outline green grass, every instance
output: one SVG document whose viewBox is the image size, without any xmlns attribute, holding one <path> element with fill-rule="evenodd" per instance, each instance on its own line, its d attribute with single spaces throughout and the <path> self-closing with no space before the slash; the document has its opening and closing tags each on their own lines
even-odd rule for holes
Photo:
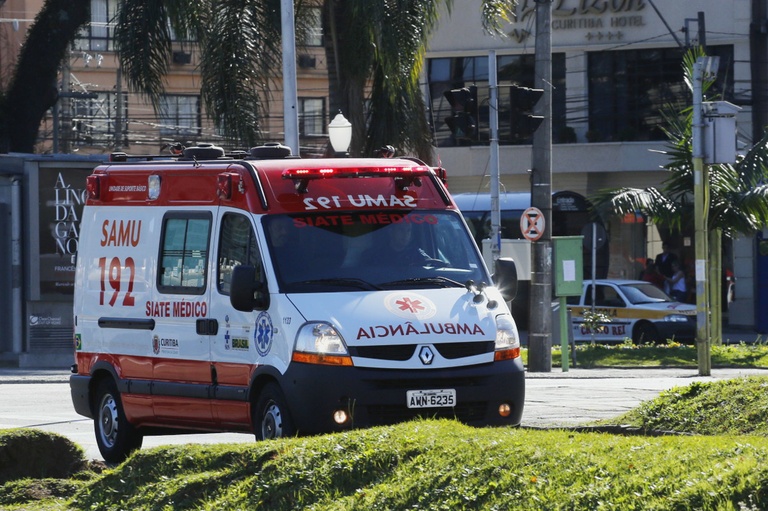
<svg viewBox="0 0 768 511">
<path fill-rule="evenodd" d="M 682 432 L 705 435 L 759 435 L 768 437 L 768 377 L 752 376 L 730 380 L 702 383 L 696 382 L 684 387 L 678 387 L 662 392 L 656 399 L 642 403 L 637 408 L 612 420 L 611 423 L 632 425 L 644 429 Z"/>
<path fill-rule="evenodd" d="M 122 465 L 101 472 L 81 462 L 82 451 L 58 436 L 25 430 L 0 430 L 0 448 L 14 445 L 15 452 L 35 453 L 27 462 L 40 476 L 21 475 L 0 485 L 0 509 L 12 511 L 109 510 L 394 510 L 601 510 L 750 511 L 768 508 L 768 377 L 754 376 L 674 388 L 622 415 L 597 426 L 622 425 L 650 434 L 627 436 L 570 429 L 471 428 L 449 420 L 426 420 L 331 435 L 244 444 L 192 445 L 140 450 Z M 577 356 L 597 367 L 609 365 L 696 366 L 696 348 L 669 344 L 661 347 L 581 346 Z M 742 366 L 766 366 L 766 346 L 713 347 L 713 365 Z M 66 465 L 81 467 L 74 475 L 51 477 L 47 465 L 56 466 L 63 453 L 75 453 Z M 18 451 L 19 438 L 31 443 L 27 449 Z"/>
<path fill-rule="evenodd" d="M 118 467 L 83 487 L 63 508 L 61 501 L 39 502 L 23 509 L 144 510 L 258 510 L 465 510 L 476 509 L 567 510 L 722 510 L 765 509 L 768 505 L 768 438 L 756 436 L 686 437 L 630 437 L 593 433 L 574 433 L 562 430 L 542 431 L 519 429 L 475 429 L 450 421 L 422 421 L 319 437 L 233 445 L 186 446 L 143 450 Z"/>
<path fill-rule="evenodd" d="M 658 345 L 636 345 L 628 342 L 615 345 L 581 344 L 576 347 L 576 367 L 588 368 L 611 367 L 697 367 L 697 347 L 673 343 Z M 712 367 L 739 367 L 768 368 L 768 344 L 739 344 L 737 345 L 715 345 L 711 347 L 711 355 Z M 552 353 L 553 366 L 561 367 L 561 351 L 559 347 L 554 347 Z M 522 349 L 523 362 L 527 364 L 527 349 Z"/>
</svg>

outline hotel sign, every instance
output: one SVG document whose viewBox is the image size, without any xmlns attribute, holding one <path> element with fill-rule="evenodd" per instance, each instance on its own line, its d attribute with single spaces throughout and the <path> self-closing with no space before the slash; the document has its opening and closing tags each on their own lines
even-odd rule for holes
<svg viewBox="0 0 768 511">
<path fill-rule="evenodd" d="M 605 42 L 621 40 L 626 37 L 624 30 L 632 28 L 641 28 L 646 26 L 647 0 L 553 0 L 550 27 L 554 37 L 558 33 L 567 33 L 571 35 L 577 31 L 589 42 Z M 527 28 L 533 25 L 531 21 L 535 14 L 536 0 L 519 0 L 517 12 L 517 22 L 508 35 L 517 42 L 522 42 L 532 36 L 532 32 Z"/>
</svg>

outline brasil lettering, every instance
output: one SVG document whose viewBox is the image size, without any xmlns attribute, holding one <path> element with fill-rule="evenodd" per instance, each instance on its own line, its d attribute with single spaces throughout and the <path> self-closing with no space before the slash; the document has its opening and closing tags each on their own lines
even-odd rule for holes
<svg viewBox="0 0 768 511">
<path fill-rule="evenodd" d="M 396 336 L 425 335 L 438 335 L 442 334 L 451 335 L 485 335 L 481 327 L 477 324 L 472 325 L 455 323 L 427 323 L 417 326 L 409 322 L 408 323 L 396 325 L 381 325 L 359 328 L 357 335 L 357 339 L 372 339 Z"/>
<path fill-rule="evenodd" d="M 206 302 L 170 301 L 146 301 L 145 314 L 149 317 L 179 317 L 183 318 L 190 317 L 207 317 L 208 305 Z"/>
</svg>

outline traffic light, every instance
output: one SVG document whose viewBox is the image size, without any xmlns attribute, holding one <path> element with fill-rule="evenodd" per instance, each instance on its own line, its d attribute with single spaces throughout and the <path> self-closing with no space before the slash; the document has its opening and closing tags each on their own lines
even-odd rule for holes
<svg viewBox="0 0 768 511">
<path fill-rule="evenodd" d="M 477 86 L 459 88 L 443 92 L 445 97 L 451 106 L 452 112 L 451 117 L 446 118 L 445 121 L 455 139 L 459 141 L 476 140 L 478 135 L 477 119 L 478 121 Z"/>
<path fill-rule="evenodd" d="M 542 122 L 545 117 L 541 116 L 533 115 L 533 110 L 534 106 L 542 96 L 544 91 L 541 89 L 535 89 L 518 86 L 512 86 L 510 90 L 511 108 L 511 134 L 512 140 L 520 142 L 529 140 Z"/>
</svg>

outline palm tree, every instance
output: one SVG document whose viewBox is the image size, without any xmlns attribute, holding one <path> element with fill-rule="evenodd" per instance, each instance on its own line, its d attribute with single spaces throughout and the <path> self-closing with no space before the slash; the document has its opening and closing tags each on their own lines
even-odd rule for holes
<svg viewBox="0 0 768 511">
<path fill-rule="evenodd" d="M 162 91 L 162 76 L 167 72 L 170 52 L 170 32 L 167 18 L 176 34 L 191 36 L 200 42 L 202 85 L 204 101 L 217 126 L 234 140 L 251 144 L 260 140 L 259 122 L 282 56 L 279 23 L 280 1 L 219 0 L 190 4 L 182 0 L 167 0 L 149 3 L 142 0 L 123 0 L 116 30 L 117 44 L 129 83 L 146 94 L 156 105 Z M 426 109 L 419 82 L 428 37 L 435 25 L 442 5 L 450 7 L 452 0 L 403 0 L 396 2 L 384 0 L 328 0 L 323 3 L 323 19 L 330 84 L 331 111 L 343 110 L 350 119 L 355 130 L 351 153 L 368 154 L 385 145 L 392 145 L 401 152 L 412 152 L 428 162 L 432 157 L 431 135 L 426 116 Z M 515 1 L 483 0 L 483 29 L 489 33 L 502 36 L 501 23 L 514 17 Z M 304 15 L 313 2 L 296 0 L 297 34 L 306 28 Z M 365 109 L 366 99 L 370 106 L 367 119 Z"/>
<path fill-rule="evenodd" d="M 280 0 L 157 0 L 120 0 L 116 22 L 115 41 L 124 76 L 133 88 L 146 96 L 158 110 L 171 60 L 173 36 L 198 41 L 201 52 L 201 92 L 206 108 L 220 131 L 240 145 L 252 145 L 261 141 L 260 125 L 274 80 L 281 70 Z M 394 145 L 403 152 L 413 152 L 427 160 L 431 153 L 429 132 L 418 82 L 428 35 L 437 21 L 440 5 L 450 6 L 452 0 L 368 0 L 364 1 L 326 0 L 323 4 L 325 32 L 330 35 L 328 50 L 336 56 L 330 69 L 332 108 L 343 108 L 357 128 L 352 147 L 359 155 L 385 144 Z M 42 118 L 56 100 L 55 77 L 78 30 L 90 20 L 90 0 L 46 0 L 28 35 L 10 86 L 0 106 L 0 150 L 32 153 Z M 485 31 L 502 35 L 501 22 L 513 18 L 516 0 L 482 0 Z M 318 1 L 295 0 L 296 33 L 306 30 L 307 9 Z M 370 100 L 370 118 L 363 116 L 366 99 Z"/>
<path fill-rule="evenodd" d="M 67 56 L 67 51 L 80 28 L 90 20 L 90 0 L 46 0 L 34 23 L 29 30 L 7 89 L 0 100 L 0 152 L 33 152 L 40 125 L 46 113 L 57 101 L 57 75 L 61 64 Z"/>
<path fill-rule="evenodd" d="M 720 297 L 720 257 L 721 235 L 731 239 L 738 233 L 748 235 L 753 234 L 768 223 L 768 132 L 752 147 L 745 156 L 734 164 L 715 164 L 708 167 L 709 187 L 709 211 L 707 228 L 710 238 L 708 259 L 714 273 L 710 272 L 711 297 Z M 589 197 L 595 209 L 602 217 L 619 216 L 640 211 L 647 215 L 657 225 L 664 226 L 675 232 L 692 229 L 694 224 L 693 192 L 694 184 L 692 153 L 692 107 L 677 114 L 667 113 L 664 117 L 667 125 L 664 129 L 669 139 L 667 153 L 669 160 L 666 168 L 670 174 L 659 188 L 653 187 L 642 189 L 628 187 L 602 190 Z M 704 53 L 700 48 L 686 53 L 683 64 L 686 81 L 691 88 L 694 62 Z M 718 339 L 720 335 L 717 323 L 713 322 L 714 338 Z M 703 87 L 705 93 L 713 82 L 704 82 Z"/>
</svg>

